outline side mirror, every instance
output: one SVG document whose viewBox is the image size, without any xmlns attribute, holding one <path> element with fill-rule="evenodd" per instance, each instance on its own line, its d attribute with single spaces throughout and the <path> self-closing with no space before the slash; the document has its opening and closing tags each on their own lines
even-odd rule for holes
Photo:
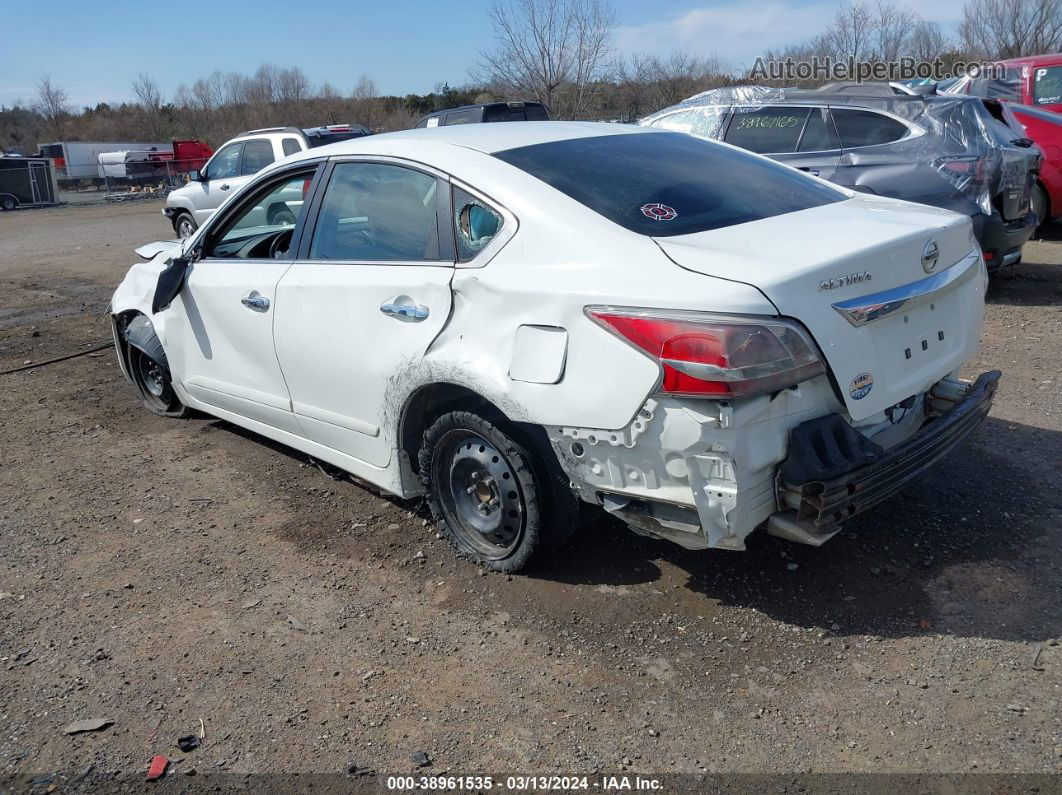
<svg viewBox="0 0 1062 795">
<path fill-rule="evenodd" d="M 204 181 L 204 176 L 199 170 L 194 170 L 189 173 L 189 181 L 194 181 L 198 182 L 200 181 Z"/>
</svg>

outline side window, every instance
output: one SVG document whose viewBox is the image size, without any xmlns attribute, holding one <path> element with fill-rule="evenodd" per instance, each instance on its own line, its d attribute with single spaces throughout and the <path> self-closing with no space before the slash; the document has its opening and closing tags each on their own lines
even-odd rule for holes
<svg viewBox="0 0 1062 795">
<path fill-rule="evenodd" d="M 240 171 L 241 175 L 252 175 L 274 162 L 273 148 L 271 142 L 267 140 L 252 140 L 245 143 Z"/>
<path fill-rule="evenodd" d="M 727 142 L 756 153 L 790 153 L 796 151 L 799 138 L 809 114 L 809 108 L 777 107 L 771 106 L 759 108 L 736 108 L 724 138 Z"/>
<path fill-rule="evenodd" d="M 473 110 L 454 112 L 447 113 L 445 124 L 446 126 L 466 124 L 476 122 L 477 111 Z"/>
<path fill-rule="evenodd" d="M 216 233 L 212 233 L 206 256 L 213 258 L 275 258 L 287 255 L 295 225 L 302 213 L 305 197 L 313 176 L 313 170 L 294 176 L 289 176 L 264 188 L 253 198 L 228 217 Z"/>
<path fill-rule="evenodd" d="M 500 231 L 503 221 L 502 216 L 492 208 L 462 189 L 454 187 L 453 194 L 454 218 L 458 258 L 459 262 L 466 262 L 474 258 Z"/>
<path fill-rule="evenodd" d="M 318 260 L 371 261 L 436 261 L 441 260 L 437 210 L 438 183 L 435 177 L 401 166 L 376 163 L 347 162 L 336 164 L 324 195 L 310 247 L 309 258 Z"/>
<path fill-rule="evenodd" d="M 288 137 L 282 140 L 282 149 L 285 157 L 296 153 L 302 151 L 302 148 L 296 139 Z"/>
<path fill-rule="evenodd" d="M 866 110 L 833 108 L 833 117 L 842 148 L 848 149 L 890 143 L 899 140 L 907 135 L 910 130 L 903 123 L 882 114 Z"/>
<path fill-rule="evenodd" d="M 220 150 L 210 162 L 207 168 L 207 178 L 212 180 L 237 177 L 240 152 L 243 146 L 242 142 L 228 145 Z"/>
<path fill-rule="evenodd" d="M 725 106 L 706 106 L 678 111 L 652 121 L 649 126 L 676 132 L 682 132 L 707 138 L 718 139 L 722 121 L 729 108 Z"/>
<path fill-rule="evenodd" d="M 839 147 L 838 140 L 828 120 L 826 109 L 812 109 L 798 146 L 798 152 L 814 152 L 834 150 Z"/>
<path fill-rule="evenodd" d="M 1044 68 L 1035 68 L 1034 73 L 1034 82 L 1033 93 L 1034 103 L 1038 105 L 1062 103 L 1062 66 Z"/>
</svg>

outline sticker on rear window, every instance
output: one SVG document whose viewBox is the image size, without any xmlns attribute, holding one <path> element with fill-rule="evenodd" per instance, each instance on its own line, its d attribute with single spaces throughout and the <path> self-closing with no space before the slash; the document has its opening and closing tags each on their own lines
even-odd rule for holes
<svg viewBox="0 0 1062 795">
<path fill-rule="evenodd" d="M 852 380 L 849 391 L 850 396 L 854 400 L 861 400 L 869 394 L 873 386 L 873 375 L 867 371 L 858 375 Z"/>
<path fill-rule="evenodd" d="M 670 206 L 660 203 L 651 203 L 640 206 L 641 211 L 646 217 L 656 221 L 668 221 L 672 220 L 678 216 L 677 211 Z"/>
</svg>

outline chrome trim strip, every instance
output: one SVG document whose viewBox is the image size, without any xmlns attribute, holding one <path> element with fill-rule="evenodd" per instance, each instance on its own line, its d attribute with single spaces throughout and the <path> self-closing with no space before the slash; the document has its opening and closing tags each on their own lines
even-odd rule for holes
<svg viewBox="0 0 1062 795">
<path fill-rule="evenodd" d="M 891 289 L 831 304 L 833 308 L 855 327 L 860 327 L 904 309 L 909 309 L 937 299 L 960 287 L 976 275 L 980 268 L 980 254 L 972 252 L 961 260 L 943 271 L 927 278 Z"/>
</svg>

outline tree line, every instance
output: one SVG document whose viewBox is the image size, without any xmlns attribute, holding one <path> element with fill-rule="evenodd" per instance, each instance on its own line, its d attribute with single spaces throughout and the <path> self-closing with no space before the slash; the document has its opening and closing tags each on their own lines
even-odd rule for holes
<svg viewBox="0 0 1062 795">
<path fill-rule="evenodd" d="M 709 88 L 750 81 L 715 55 L 677 50 L 666 56 L 618 53 L 615 46 L 616 12 L 606 0 L 495 0 L 490 11 L 492 42 L 461 87 L 438 84 L 430 94 L 381 95 L 371 77 L 363 74 L 347 92 L 328 82 L 315 86 L 298 66 L 261 65 L 251 74 L 213 72 L 179 88 L 167 99 L 156 80 L 148 73 L 139 74 L 131 85 L 133 101 L 73 109 L 67 92 L 47 73 L 38 82 L 35 101 L 0 108 L 0 149 L 33 154 L 39 144 L 57 140 L 167 140 L 173 138 L 198 138 L 217 146 L 242 130 L 260 127 L 358 123 L 377 131 L 405 129 L 426 113 L 459 105 L 498 100 L 536 100 L 546 104 L 554 118 L 630 121 Z M 830 57 L 836 60 L 895 61 L 901 57 L 943 62 L 995 60 L 1062 50 L 1062 0 L 967 0 L 960 24 L 951 32 L 890 0 L 858 0 L 841 5 L 817 37 L 762 55 L 768 59 Z"/>
</svg>

